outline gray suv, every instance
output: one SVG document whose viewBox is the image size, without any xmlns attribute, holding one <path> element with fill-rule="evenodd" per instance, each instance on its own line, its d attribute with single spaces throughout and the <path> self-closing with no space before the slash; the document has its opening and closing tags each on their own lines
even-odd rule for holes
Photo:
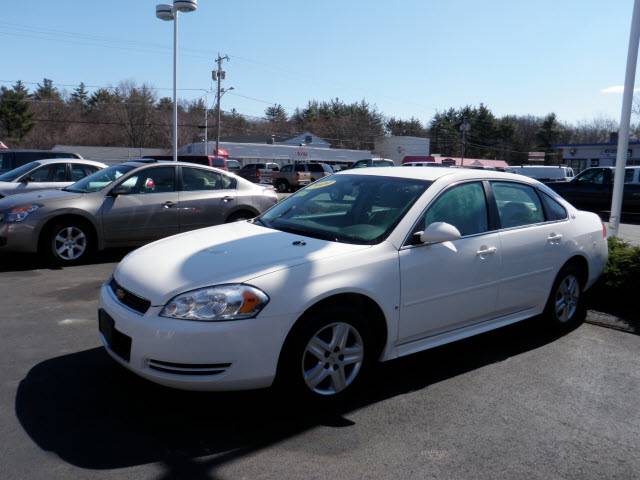
<svg viewBox="0 0 640 480">
<path fill-rule="evenodd" d="M 17 251 L 42 253 L 58 264 L 71 264 L 81 261 L 94 251 L 110 247 L 137 246 L 177 233 L 218 224 L 252 218 L 277 203 L 277 195 L 273 189 L 256 185 L 233 174 L 209 167 L 183 162 L 152 161 L 129 162 L 109 167 L 85 178 L 61 190 L 46 190 L 9 196 L 0 201 L 0 252 Z"/>
</svg>

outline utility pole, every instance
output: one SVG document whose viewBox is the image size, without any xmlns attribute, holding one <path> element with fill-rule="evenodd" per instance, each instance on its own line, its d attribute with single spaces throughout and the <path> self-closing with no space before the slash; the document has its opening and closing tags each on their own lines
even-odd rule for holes
<svg viewBox="0 0 640 480">
<path fill-rule="evenodd" d="M 215 147 L 215 151 L 214 155 L 218 157 L 220 137 L 221 127 L 221 95 L 225 92 L 221 87 L 221 81 L 226 78 L 226 72 L 222 68 L 222 62 L 225 60 L 229 61 L 229 57 L 226 55 L 222 57 L 219 53 L 216 60 L 217 66 L 217 70 L 212 72 L 212 77 L 214 81 L 217 81 L 217 93 L 216 97 L 217 101 L 217 130 Z"/>
<path fill-rule="evenodd" d="M 635 0 L 634 5 L 631 24 L 625 80 L 621 113 L 621 117 L 616 156 L 616 162 L 609 226 L 610 235 L 614 237 L 618 235 L 622 205 L 624 184 L 624 180 L 629 138 L 629 130 L 636 70 L 640 37 L 640 0 Z"/>
<path fill-rule="evenodd" d="M 465 165 L 464 164 L 464 159 L 466 143 L 466 135 L 468 131 L 470 131 L 471 126 L 467 120 L 468 119 L 464 118 L 462 123 L 460 126 L 460 130 L 462 134 L 461 160 L 461 166 Z"/>
</svg>

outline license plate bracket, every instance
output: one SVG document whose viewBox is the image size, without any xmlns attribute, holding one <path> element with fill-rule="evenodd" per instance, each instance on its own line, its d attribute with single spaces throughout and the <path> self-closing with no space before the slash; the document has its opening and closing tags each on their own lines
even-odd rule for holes
<svg viewBox="0 0 640 480">
<path fill-rule="evenodd" d="M 111 316 L 103 309 L 99 309 L 98 316 L 99 330 L 105 338 L 108 348 L 125 361 L 130 362 L 130 357 L 132 341 L 131 337 L 130 337 L 116 329 L 115 322 Z"/>
</svg>

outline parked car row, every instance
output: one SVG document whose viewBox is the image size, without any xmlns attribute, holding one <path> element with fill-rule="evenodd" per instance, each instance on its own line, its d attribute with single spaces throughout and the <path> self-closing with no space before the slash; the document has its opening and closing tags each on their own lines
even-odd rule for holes
<svg viewBox="0 0 640 480">
<path fill-rule="evenodd" d="M 119 246 L 137 246 L 167 236 L 202 227 L 252 218 L 276 203 L 278 197 L 273 189 L 256 185 L 233 174 L 209 167 L 183 162 L 168 162 L 152 160 L 128 162 L 102 169 L 60 190 L 42 190 L 12 195 L 0 200 L 0 251 L 41 252 L 58 264 L 72 264 L 80 261 L 96 250 Z"/>
</svg>

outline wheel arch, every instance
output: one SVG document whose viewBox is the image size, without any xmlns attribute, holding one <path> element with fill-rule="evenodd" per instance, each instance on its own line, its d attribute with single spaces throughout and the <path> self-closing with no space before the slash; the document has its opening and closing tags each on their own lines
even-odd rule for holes
<svg viewBox="0 0 640 480">
<path fill-rule="evenodd" d="M 94 241 L 97 249 L 103 248 L 101 240 L 98 231 L 97 225 L 88 217 L 80 213 L 71 211 L 59 214 L 47 219 L 42 225 L 38 233 L 38 250 L 41 251 L 46 236 L 54 225 L 62 221 L 71 220 L 75 220 L 80 222 L 87 226 L 89 230 L 88 234 L 92 235 Z"/>
<path fill-rule="evenodd" d="M 242 213 L 247 213 L 254 217 L 259 215 L 261 213 L 257 209 L 249 205 L 239 205 L 229 212 L 225 219 L 225 222 L 229 221 L 233 216 Z"/>
<path fill-rule="evenodd" d="M 308 307 L 297 319 L 291 327 L 285 338 L 281 351 L 279 362 L 282 358 L 282 354 L 303 324 L 306 318 L 318 311 L 335 305 L 342 306 L 346 305 L 353 306 L 364 311 L 367 318 L 371 318 L 371 323 L 373 332 L 376 339 L 376 361 L 380 358 L 386 346 L 389 336 L 389 326 L 384 312 L 377 302 L 370 297 L 362 293 L 350 292 L 339 292 L 320 299 Z"/>
<path fill-rule="evenodd" d="M 580 272 L 580 276 L 581 286 L 584 290 L 585 285 L 587 285 L 589 278 L 589 264 L 587 258 L 584 256 L 579 254 L 575 254 L 567 260 L 563 265 L 559 272 L 568 266 L 575 266 Z"/>
</svg>

